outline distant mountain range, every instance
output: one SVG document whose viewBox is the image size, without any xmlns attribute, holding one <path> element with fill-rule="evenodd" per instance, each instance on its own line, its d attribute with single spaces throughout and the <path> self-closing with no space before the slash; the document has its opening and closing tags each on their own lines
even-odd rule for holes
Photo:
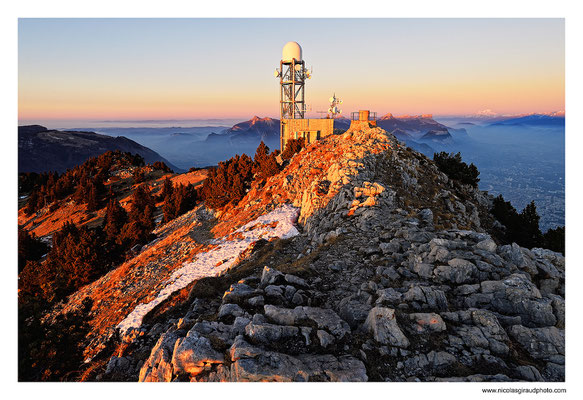
<svg viewBox="0 0 583 400">
<path fill-rule="evenodd" d="M 548 127 L 560 127 L 565 118 L 565 112 L 561 111 L 542 113 L 505 114 L 498 114 L 490 110 L 484 110 L 484 111 L 469 115 L 443 115 L 438 118 L 443 121 L 455 121 L 455 125 L 479 125 L 486 126 L 499 123 L 504 124 L 511 124 L 518 123 L 527 126 L 539 125 L 540 126 L 544 125 Z"/>
<path fill-rule="evenodd" d="M 431 115 L 408 116 L 394 117 L 390 112 L 377 120 L 377 125 L 387 131 L 391 132 L 396 129 L 399 129 L 408 133 L 415 139 L 420 139 L 429 132 L 432 131 L 436 134 L 440 131 L 448 133 L 448 128 L 444 125 L 439 123 L 433 119 Z M 435 135 L 431 135 L 430 139 Z M 446 139 L 447 135 L 443 138 Z"/>
<path fill-rule="evenodd" d="M 436 150 L 434 146 L 440 150 L 454 143 L 457 138 L 465 139 L 467 133 L 464 128 L 456 129 L 450 128 L 434 120 L 432 115 L 428 114 L 412 116 L 408 115 L 396 117 L 389 113 L 377 119 L 377 125 L 387 131 L 392 133 L 398 140 L 402 141 L 411 148 L 431 157 Z"/>
<path fill-rule="evenodd" d="M 393 116 L 390 112 L 376 120 L 377 126 L 391 133 L 399 140 L 403 142 L 411 148 L 431 157 L 436 150 L 432 146 L 438 147 L 440 151 L 451 144 L 456 140 L 465 140 L 468 136 L 466 130 L 463 128 L 456 129 L 450 128 L 434 120 L 432 114 L 427 114 L 412 116 L 408 115 L 398 116 Z M 342 117 L 334 119 L 334 129 L 348 129 L 352 120 Z"/>
<path fill-rule="evenodd" d="M 338 129 L 347 130 L 349 127 L 351 123 L 351 120 L 347 118 L 343 117 L 339 117 L 339 118 L 334 119 L 334 129 Z"/>
<path fill-rule="evenodd" d="M 141 155 L 148 164 L 157 161 L 162 161 L 175 171 L 182 171 L 154 151 L 134 141 L 122 136 L 114 137 L 90 132 L 49 130 L 45 127 L 38 125 L 30 125 L 18 127 L 18 172 L 38 172 L 53 171 L 62 172 L 81 164 L 89 158 L 114 150 L 118 150 Z"/>
<path fill-rule="evenodd" d="M 435 142 L 443 144 L 450 143 L 453 141 L 452 137 L 448 130 L 430 130 L 419 139 L 422 141 L 428 141 Z"/>
<path fill-rule="evenodd" d="M 431 115 L 407 116 L 395 117 L 389 113 L 377 120 L 377 125 L 387 131 L 392 133 L 400 140 L 415 149 L 431 155 L 434 150 L 428 144 L 440 146 L 445 146 L 452 143 L 454 139 L 447 126 L 434 121 Z M 261 140 L 271 146 L 277 146 L 279 138 L 279 120 L 270 118 L 260 118 L 256 115 L 252 119 L 239 123 L 220 133 L 213 133 L 208 136 L 204 143 L 215 145 L 252 145 L 257 146 Z M 349 128 L 351 120 L 343 117 L 334 120 L 334 128 L 344 130 Z M 456 136 L 466 135 L 464 128 L 456 130 Z"/>
<path fill-rule="evenodd" d="M 219 143 L 224 141 L 228 141 L 232 144 L 248 144 L 253 143 L 258 145 L 260 141 L 269 142 L 279 142 L 280 126 L 280 120 L 267 117 L 263 118 L 255 116 L 252 119 L 236 124 L 232 127 L 218 134 L 213 132 L 207 137 L 206 142 Z"/>
<path fill-rule="evenodd" d="M 490 124 L 492 126 L 525 126 L 534 127 L 538 126 L 551 127 L 565 127 L 565 116 L 557 115 L 533 114 L 525 116 L 518 117 L 514 117 L 506 119 Z"/>
<path fill-rule="evenodd" d="M 164 161 L 175 170 L 187 169 L 191 166 L 199 166 L 214 165 L 237 154 L 243 153 L 253 156 L 257 147 L 262 140 L 273 150 L 279 149 L 280 120 L 272 118 L 255 116 L 249 120 L 237 123 L 231 127 L 206 127 L 190 128 L 186 127 L 140 128 L 85 128 L 62 132 L 37 126 L 21 127 L 19 147 L 21 154 L 19 168 L 24 171 L 64 170 L 80 163 L 89 157 L 99 154 L 104 151 L 117 149 L 141 154 L 147 161 L 168 159 L 180 167 L 171 166 L 170 162 Z M 435 151 L 443 151 L 456 142 L 463 141 L 468 138 L 467 133 L 463 127 L 451 128 L 435 120 L 431 114 L 394 116 L 389 113 L 376 120 L 378 126 L 393 134 L 408 146 L 431 157 Z M 345 130 L 349 128 L 351 120 L 343 117 L 334 120 L 334 129 Z M 25 146 L 32 140 L 39 142 L 34 148 Z M 45 146 L 45 150 L 37 150 L 38 145 Z M 49 149 L 56 146 L 53 154 Z"/>
</svg>

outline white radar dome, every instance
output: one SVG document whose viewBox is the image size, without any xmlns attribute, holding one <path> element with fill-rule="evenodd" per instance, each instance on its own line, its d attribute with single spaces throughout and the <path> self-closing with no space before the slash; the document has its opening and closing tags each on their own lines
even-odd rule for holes
<svg viewBox="0 0 583 400">
<path fill-rule="evenodd" d="M 297 61 L 302 61 L 302 49 L 300 45 L 296 42 L 287 42 L 283 48 L 282 55 L 282 61 L 287 62 L 291 62 L 293 58 Z"/>
</svg>

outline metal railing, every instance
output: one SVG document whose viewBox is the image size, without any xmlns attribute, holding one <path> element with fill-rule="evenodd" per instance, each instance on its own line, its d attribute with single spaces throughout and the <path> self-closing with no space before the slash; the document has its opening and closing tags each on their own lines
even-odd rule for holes
<svg viewBox="0 0 583 400">
<path fill-rule="evenodd" d="M 361 112 L 362 111 L 358 111 L 356 112 L 352 112 L 351 115 L 351 120 L 357 121 L 360 120 Z M 377 118 L 377 113 L 375 112 L 368 112 L 368 118 L 365 120 L 371 121 L 375 121 Z"/>
</svg>

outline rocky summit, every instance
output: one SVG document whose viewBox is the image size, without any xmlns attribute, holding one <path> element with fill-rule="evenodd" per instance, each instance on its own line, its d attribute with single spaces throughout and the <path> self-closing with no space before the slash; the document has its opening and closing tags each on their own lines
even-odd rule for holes
<svg viewBox="0 0 583 400">
<path fill-rule="evenodd" d="M 514 244 L 501 245 L 494 232 L 502 227 L 489 212 L 492 196 L 448 178 L 428 158 L 406 147 L 384 129 L 360 127 L 313 143 L 294 156 L 280 173 L 255 184 L 239 204 L 215 212 L 202 206 L 157 229 L 158 239 L 126 263 L 75 294 L 56 313 L 81 307 L 85 298 L 94 300 L 89 315 L 92 328 L 86 344 L 86 364 L 91 365 L 83 379 L 106 381 L 563 381 L 565 360 L 565 261 L 562 255 L 543 249 L 526 249 Z M 180 275 L 173 272 L 212 258 L 206 276 L 197 275 L 174 292 L 166 291 Z M 278 235 L 277 225 L 290 223 L 264 217 L 286 209 L 295 226 Z M 119 328 L 129 314 L 149 304 L 148 312 L 132 325 Z M 222 248 L 239 249 L 220 260 L 210 257 Z"/>
</svg>

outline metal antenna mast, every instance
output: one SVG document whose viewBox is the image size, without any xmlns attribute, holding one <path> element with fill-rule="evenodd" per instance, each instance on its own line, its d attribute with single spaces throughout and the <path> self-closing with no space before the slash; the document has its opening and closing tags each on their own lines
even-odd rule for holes
<svg viewBox="0 0 583 400">
<path fill-rule="evenodd" d="M 291 119 L 304 119 L 306 110 L 305 97 L 305 80 L 311 78 L 311 72 L 306 69 L 305 62 L 302 58 L 302 50 L 299 44 L 295 42 L 289 42 L 283 47 L 282 57 L 280 64 L 280 68 L 275 70 L 274 76 L 280 78 L 280 120 Z M 280 137 L 282 137 L 281 147 L 283 144 L 283 122 L 280 126 Z"/>
</svg>

